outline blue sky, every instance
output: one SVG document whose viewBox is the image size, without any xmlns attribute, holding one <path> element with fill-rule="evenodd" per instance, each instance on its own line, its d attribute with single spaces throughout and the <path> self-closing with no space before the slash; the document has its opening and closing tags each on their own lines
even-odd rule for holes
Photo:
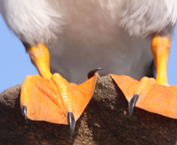
<svg viewBox="0 0 177 145">
<path fill-rule="evenodd" d="M 24 79 L 27 75 L 32 75 L 37 74 L 37 72 L 35 68 L 32 64 L 29 57 L 20 41 L 7 27 L 4 22 L 0 14 L 0 92 L 1 92 L 8 88 L 17 84 L 22 84 Z M 176 65 L 177 59 L 177 30 L 176 28 L 172 44 L 171 52 L 169 60 L 168 69 L 168 76 L 169 84 L 177 85 L 177 79 L 176 75 L 177 71 L 177 63 Z"/>
<path fill-rule="evenodd" d="M 28 52 L 27 54 L 23 46 L 17 37 L 8 29 L 1 16 L 0 14 L 0 92 L 1 92 L 6 89 L 17 84 L 22 84 L 24 79 L 26 75 L 30 75 L 37 74 L 37 72 L 35 68 L 32 64 L 29 57 Z"/>
</svg>

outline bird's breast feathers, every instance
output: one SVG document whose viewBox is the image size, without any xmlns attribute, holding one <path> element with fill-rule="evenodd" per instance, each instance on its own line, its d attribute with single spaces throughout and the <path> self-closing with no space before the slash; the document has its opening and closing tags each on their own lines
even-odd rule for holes
<svg viewBox="0 0 177 145">
<path fill-rule="evenodd" d="M 74 26 L 75 30 L 81 26 L 85 29 L 89 29 L 89 31 L 95 32 L 95 28 L 99 28 L 99 31 L 104 32 L 106 27 L 103 25 L 117 29 L 119 26 L 127 30 L 130 34 L 142 37 L 142 36 L 146 36 L 156 32 L 161 33 L 171 34 L 176 21 L 177 15 L 177 0 L 171 0 L 129 0 L 87 0 L 84 1 L 80 0 L 66 1 L 60 0 L 0 0 L 0 8 L 2 15 L 10 29 L 24 42 L 26 42 L 33 46 L 36 43 L 47 43 L 54 39 L 56 39 L 58 34 L 65 32 L 65 26 L 67 26 L 66 28 Z"/>
</svg>

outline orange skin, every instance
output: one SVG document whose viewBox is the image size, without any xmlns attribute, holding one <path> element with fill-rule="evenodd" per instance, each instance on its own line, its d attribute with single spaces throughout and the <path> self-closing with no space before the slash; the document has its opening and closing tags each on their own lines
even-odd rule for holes
<svg viewBox="0 0 177 145">
<path fill-rule="evenodd" d="M 133 78 L 126 76 L 119 76 L 111 74 L 109 74 L 124 94 L 128 102 L 130 102 L 131 98 L 136 94 L 140 95 L 135 105 L 137 107 L 153 113 L 159 114 L 164 116 L 172 118 L 177 119 L 177 86 L 170 86 L 168 85 L 167 74 L 167 67 L 168 59 L 170 51 L 171 41 L 169 38 L 158 36 L 154 36 L 152 40 L 152 44 L 151 46 L 155 64 L 157 74 L 156 77 L 156 81 L 154 78 L 150 78 L 144 77 L 139 81 L 133 79 Z"/>
<path fill-rule="evenodd" d="M 171 40 L 169 38 L 157 36 L 154 36 L 152 40 L 151 47 L 152 52 L 154 57 L 154 61 L 157 74 L 156 77 L 156 81 L 160 84 L 164 85 L 168 85 L 167 72 L 167 67 L 169 55 L 170 54 Z"/>
<path fill-rule="evenodd" d="M 128 102 L 130 101 L 134 94 L 137 94 L 137 91 L 139 87 L 141 87 L 142 84 L 146 84 L 143 89 L 140 90 L 142 91 L 138 91 L 140 96 L 138 100 L 135 105 L 137 107 L 145 110 L 149 112 L 159 114 L 168 117 L 172 118 L 177 119 L 177 104 L 176 106 L 177 100 L 177 86 L 171 86 L 159 85 L 155 79 L 153 78 L 149 78 L 145 77 L 141 79 L 141 81 L 134 80 L 134 79 L 128 76 L 121 76 L 110 74 L 109 74 L 113 79 L 121 90 L 125 96 Z"/>
<path fill-rule="evenodd" d="M 77 85 L 73 83 L 70 83 L 66 80 L 59 74 L 52 75 L 50 71 L 50 55 L 48 49 L 45 45 L 41 44 L 37 44 L 36 46 L 33 46 L 28 49 L 27 50 L 30 56 L 32 62 L 35 66 L 41 76 L 37 75 L 33 76 L 27 76 L 22 84 L 20 101 L 22 109 L 24 105 L 27 109 L 27 113 L 26 115 L 28 119 L 39 121 L 45 121 L 53 123 L 62 124 L 68 124 L 67 113 L 72 112 L 76 121 L 80 116 L 89 102 L 93 94 L 97 78 L 97 73 L 91 78 L 82 84 L 81 85 Z"/>
<path fill-rule="evenodd" d="M 45 78 L 49 78 L 48 79 L 52 77 L 52 75 L 50 71 L 50 62 L 49 64 L 50 60 L 49 62 L 50 58 L 50 54 L 47 47 L 45 45 L 41 44 L 36 44 L 38 45 L 34 46 L 31 47 L 27 50 L 30 56 L 31 60 L 31 61 L 37 69 L 40 75 Z"/>
<path fill-rule="evenodd" d="M 48 50 L 44 45 L 38 44 L 38 45 L 29 49 L 31 60 L 36 67 L 43 78 L 38 75 L 34 76 L 27 76 L 22 86 L 21 95 L 21 107 L 25 105 L 27 108 L 27 117 L 32 120 L 41 120 L 53 123 L 64 124 L 68 124 L 67 116 L 67 112 L 72 112 L 74 115 L 76 120 L 78 119 L 84 110 L 91 98 L 93 94 L 97 77 L 97 73 L 93 77 L 84 83 L 80 85 L 69 83 L 63 78 L 58 74 L 51 75 L 49 67 L 49 58 L 50 56 Z M 177 106 L 175 102 L 177 102 L 177 86 L 168 86 L 167 75 L 167 64 L 170 50 L 171 40 L 168 38 L 159 36 L 155 36 L 152 40 L 152 50 L 154 57 L 155 64 L 157 73 L 156 79 L 144 77 L 140 82 L 135 80 L 130 77 L 126 76 L 118 76 L 110 74 L 110 75 L 123 92 L 127 100 L 130 101 L 135 94 L 139 94 L 139 98 L 135 105 L 135 106 L 150 112 L 177 119 Z"/>
<path fill-rule="evenodd" d="M 31 76 L 27 76 L 25 79 L 21 89 L 21 98 L 20 96 L 21 107 L 25 105 L 27 108 L 27 115 L 28 119 L 38 121 L 46 121 L 51 123 L 62 124 L 68 124 L 67 113 L 71 111 L 74 115 L 76 121 L 79 118 L 89 102 L 94 92 L 94 90 L 97 78 L 97 73 L 91 78 L 87 80 L 87 81 L 80 85 L 77 85 L 73 83 L 70 83 L 66 80 L 60 75 L 56 73 L 49 79 L 42 78 L 41 76 L 37 75 Z"/>
</svg>

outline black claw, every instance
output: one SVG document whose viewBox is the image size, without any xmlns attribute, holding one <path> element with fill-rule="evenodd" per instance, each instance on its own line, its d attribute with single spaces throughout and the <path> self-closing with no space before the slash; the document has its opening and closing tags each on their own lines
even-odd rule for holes
<svg viewBox="0 0 177 145">
<path fill-rule="evenodd" d="M 131 99 L 128 105 L 129 109 L 129 115 L 131 116 L 133 112 L 134 107 L 139 97 L 139 94 L 135 94 Z"/>
<path fill-rule="evenodd" d="M 74 116 L 72 112 L 68 112 L 67 115 L 68 116 L 69 128 L 70 137 L 72 138 L 73 133 L 75 128 L 75 120 Z"/>
<path fill-rule="evenodd" d="M 88 78 L 88 79 L 92 77 L 94 76 L 92 75 L 96 74 L 94 73 L 100 70 L 102 70 L 102 68 L 97 68 L 95 69 L 90 71 L 87 76 Z"/>
<path fill-rule="evenodd" d="M 26 121 L 26 123 L 28 123 L 27 114 L 27 107 L 26 106 L 22 106 L 22 113 L 24 117 L 24 118 Z"/>
</svg>

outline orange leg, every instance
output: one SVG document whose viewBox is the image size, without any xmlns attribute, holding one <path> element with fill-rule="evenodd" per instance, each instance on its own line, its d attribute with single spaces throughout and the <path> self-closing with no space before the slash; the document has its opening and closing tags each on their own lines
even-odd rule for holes
<svg viewBox="0 0 177 145">
<path fill-rule="evenodd" d="M 34 76 L 27 76 L 22 86 L 21 93 L 21 99 L 20 97 L 22 112 L 25 118 L 26 119 L 47 121 L 48 122 L 62 124 L 69 124 L 70 132 L 71 137 L 75 127 L 75 122 L 80 116 L 89 102 L 93 94 L 97 78 L 97 73 L 95 73 L 97 70 L 94 71 L 89 74 L 89 79 L 81 85 L 77 85 L 69 82 L 62 77 L 61 75 L 57 74 L 52 75 L 50 71 L 49 61 L 50 55 L 48 49 L 45 45 L 39 44 L 37 46 L 31 47 L 27 50 L 30 56 L 32 62 L 36 67 L 38 71 L 41 76 L 38 75 Z"/>
<path fill-rule="evenodd" d="M 154 57 L 154 61 L 156 70 L 156 79 L 157 83 L 161 85 L 165 85 L 168 86 L 167 73 L 167 67 L 170 50 L 171 41 L 169 38 L 160 36 L 154 36 L 152 40 L 151 49 Z M 130 116 L 133 112 L 133 110 L 135 105 L 139 98 L 139 101 L 141 101 L 141 96 L 143 99 L 146 93 L 146 90 L 149 90 L 151 86 L 150 84 L 149 86 L 149 79 L 146 77 L 144 77 L 140 82 L 139 87 L 135 90 L 134 94 L 129 103 L 129 110 Z"/>
<path fill-rule="evenodd" d="M 33 47 L 30 47 L 28 50 L 29 56 L 30 54 L 31 62 L 34 64 L 38 71 L 41 76 L 48 79 L 52 77 L 52 75 L 50 71 L 50 55 L 48 49 L 45 45 L 39 44 Z"/>
<path fill-rule="evenodd" d="M 164 85 L 168 85 L 167 74 L 167 67 L 169 55 L 170 53 L 171 41 L 170 39 L 165 37 L 155 36 L 152 40 L 152 51 L 154 58 L 155 65 L 157 74 L 156 76 L 156 80 L 159 84 Z"/>
<path fill-rule="evenodd" d="M 174 118 L 177 118 L 176 113 L 174 110 L 177 110 L 175 103 L 173 103 L 177 101 L 170 101 L 173 100 L 177 100 L 177 86 L 170 86 L 168 85 L 167 74 L 167 66 L 170 50 L 171 40 L 168 38 L 160 36 L 154 36 L 152 40 L 152 52 L 154 57 L 154 61 L 157 74 L 156 75 L 156 80 L 153 78 L 142 77 L 141 81 L 137 81 L 127 76 L 122 76 L 110 75 L 121 89 L 129 103 L 129 111 L 130 115 L 132 114 L 134 107 L 135 106 L 151 112 Z"/>
</svg>

